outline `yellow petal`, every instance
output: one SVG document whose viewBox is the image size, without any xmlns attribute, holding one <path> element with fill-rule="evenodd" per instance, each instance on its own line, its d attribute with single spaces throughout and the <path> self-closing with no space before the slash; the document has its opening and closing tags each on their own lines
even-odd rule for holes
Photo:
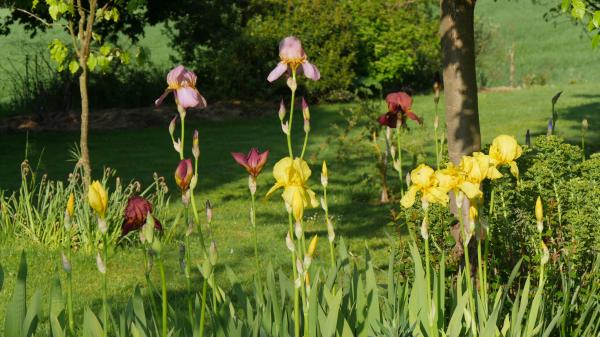
<svg viewBox="0 0 600 337">
<path fill-rule="evenodd" d="M 535 207 L 535 215 L 538 222 L 543 221 L 543 207 L 542 202 L 540 197 L 538 196 Z"/>
<path fill-rule="evenodd" d="M 290 177 L 290 170 L 293 164 L 293 160 L 289 157 L 285 157 L 277 162 L 274 166 L 273 171 L 273 175 L 277 182 L 283 185 L 288 184 Z"/>
<path fill-rule="evenodd" d="M 424 164 L 421 164 L 411 172 L 410 176 L 411 178 L 411 183 L 420 187 L 423 188 L 431 185 L 431 179 L 434 174 L 434 170 L 430 167 Z"/>
<path fill-rule="evenodd" d="M 313 208 L 319 207 L 319 203 L 314 192 L 311 190 L 310 189 L 306 189 L 306 193 L 307 193 L 309 198 L 310 204 L 312 207 Z"/>
<path fill-rule="evenodd" d="M 293 205 L 293 201 L 294 195 L 296 191 L 297 187 L 291 186 L 287 186 L 289 187 L 285 187 L 283 193 L 282 192 L 282 197 L 287 204 L 291 206 Z"/>
<path fill-rule="evenodd" d="M 270 197 L 272 193 L 273 193 L 280 188 L 284 186 L 279 182 L 276 182 L 270 189 L 267 193 L 266 196 L 266 198 Z"/>
<path fill-rule="evenodd" d="M 316 251 L 318 241 L 318 237 L 316 234 L 311 240 L 307 251 L 307 255 L 311 257 L 313 256 L 315 251 Z"/>
<path fill-rule="evenodd" d="M 473 183 L 469 182 L 463 182 L 459 187 L 462 192 L 466 195 L 468 199 L 473 199 L 481 196 L 482 192 L 480 191 L 479 186 Z"/>
<path fill-rule="evenodd" d="M 444 205 L 448 203 L 449 199 L 447 192 L 447 191 L 442 188 L 438 187 L 433 187 L 426 189 L 423 193 L 423 198 L 429 202 L 430 203 L 435 203 L 444 204 Z"/>
<path fill-rule="evenodd" d="M 296 221 L 301 221 L 301 220 L 303 216 L 304 208 L 304 204 L 303 197 L 299 190 L 296 189 L 293 194 L 292 201 L 291 205 L 292 205 L 293 214 Z"/>
<path fill-rule="evenodd" d="M 503 176 L 500 172 L 495 166 L 491 166 L 488 170 L 487 174 L 487 178 L 491 180 L 494 180 L 502 177 Z"/>
<path fill-rule="evenodd" d="M 74 211 L 74 194 L 72 193 L 70 193 L 69 197 L 67 202 L 66 211 L 70 218 L 71 216 L 72 218 Z"/>
<path fill-rule="evenodd" d="M 400 202 L 403 207 L 406 208 L 410 208 L 415 203 L 416 195 L 418 189 L 415 185 L 411 185 L 411 186 L 407 191 L 402 198 Z"/>
<path fill-rule="evenodd" d="M 309 178 L 311 175 L 311 171 L 307 163 L 303 159 L 297 158 L 294 161 L 294 168 L 299 171 L 301 177 L 302 183 L 306 182 Z"/>
<path fill-rule="evenodd" d="M 517 178 L 519 177 L 519 170 L 517 165 L 515 161 L 513 161 L 509 163 L 510 167 L 510 171 L 513 176 Z"/>
</svg>

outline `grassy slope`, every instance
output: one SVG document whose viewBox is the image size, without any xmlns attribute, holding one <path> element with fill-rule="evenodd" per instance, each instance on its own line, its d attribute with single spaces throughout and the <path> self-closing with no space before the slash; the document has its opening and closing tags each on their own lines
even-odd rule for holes
<svg viewBox="0 0 600 337">
<path fill-rule="evenodd" d="M 485 41 L 485 55 L 479 60 L 482 66 L 480 70 L 490 81 L 489 86 L 500 86 L 509 84 L 509 70 L 508 51 L 515 43 L 515 79 L 519 84 L 524 77 L 534 75 L 543 76 L 548 83 L 581 83 L 597 81 L 600 76 L 600 52 L 591 48 L 590 40 L 581 26 L 576 25 L 566 16 L 561 16 L 554 20 L 545 21 L 544 14 L 559 2 L 552 0 L 533 1 L 529 0 L 509 1 L 481 0 L 477 2 L 476 13 L 478 20 L 491 35 L 491 41 Z"/>
<path fill-rule="evenodd" d="M 20 26 L 12 26 L 10 35 L 4 36 L 0 36 L 0 58 L 2 62 L 0 66 L 0 102 L 8 100 L 11 94 L 12 85 L 8 82 L 20 76 L 24 77 L 26 73 L 26 59 L 29 58 L 29 68 L 33 67 L 35 57 L 40 59 L 40 66 L 42 63 L 41 58 L 49 60 L 48 44 L 55 39 L 61 39 L 64 43 L 69 43 L 68 35 L 59 29 L 50 29 L 45 32 L 36 34 L 34 38 L 31 38 L 29 33 Z M 168 65 L 171 52 L 168 46 L 168 39 L 164 34 L 162 25 L 148 26 L 145 30 L 145 34 L 138 45 L 147 50 L 150 54 L 150 61 L 159 65 Z M 6 9 L 0 9 L 0 18 L 6 15 L 10 12 Z M 45 66 L 42 70 L 46 71 Z M 32 73 L 32 69 L 28 71 Z"/>
<path fill-rule="evenodd" d="M 247 279 L 254 273 L 248 217 L 247 181 L 244 172 L 234 164 L 228 152 L 247 150 L 250 146 L 271 147 L 272 153 L 266 171 L 259 179 L 259 194 L 264 194 L 272 182 L 270 171 L 276 160 L 285 154 L 285 149 L 277 120 L 273 118 L 216 122 L 194 122 L 190 127 L 200 128 L 202 155 L 199 201 L 210 197 L 215 207 L 214 232 L 222 261 Z M 314 173 L 310 184 L 318 191 L 319 163 L 326 158 L 330 169 L 331 192 L 330 206 L 339 235 L 349 239 L 353 253 L 361 256 L 365 240 L 374 251 L 377 264 L 385 264 L 389 243 L 385 233 L 397 235 L 397 228 L 386 226 L 389 210 L 396 206 L 375 204 L 377 189 L 364 178 L 372 169 L 370 154 L 357 155 L 353 161 L 343 162 L 335 160 L 336 154 L 331 147 L 322 146 L 333 122 L 339 120 L 336 111 L 342 108 L 336 104 L 312 109 L 314 135 L 309 157 Z M 578 142 L 580 117 L 587 115 L 591 121 L 591 142 L 597 151 L 600 144 L 599 122 L 595 117 L 600 108 L 600 84 L 568 84 L 569 78 L 557 78 L 552 85 L 508 92 L 484 93 L 480 95 L 481 122 L 484 141 L 488 142 L 498 133 L 514 134 L 521 142 L 527 128 L 535 134 L 544 134 L 550 109 L 550 98 L 556 91 L 565 90 L 559 104 L 561 119 L 557 127 L 571 142 Z M 165 176 L 172 187 L 171 174 L 178 160 L 171 149 L 166 127 L 160 128 L 91 132 L 91 150 L 97 171 L 103 163 L 115 167 L 126 180 L 137 178 L 148 183 L 154 170 Z M 0 261 L 8 272 L 4 290 L 0 294 L 0 303 L 6 303 L 14 280 L 19 250 L 24 247 L 29 253 L 31 287 L 43 287 L 46 291 L 48 277 L 57 266 L 57 253 L 29 243 L 19 242 L 0 242 Z M 263 259 L 279 266 L 289 261 L 283 239 L 286 229 L 284 212 L 279 197 L 275 196 L 272 200 L 259 202 L 257 217 Z M 35 159 L 44 149 L 42 169 L 55 179 L 63 178 L 70 169 L 68 150 L 78 137 L 70 133 L 45 133 L 29 135 Z M 108 263 L 111 299 L 122 303 L 135 284 L 143 284 L 142 261 L 140 251 L 118 248 Z M 93 257 L 77 253 L 74 261 L 76 289 L 76 308 L 99 303 L 99 285 Z M 14 188 L 24 148 L 25 134 L 13 134 L 0 137 L 0 187 Z M 525 32 L 530 23 L 519 16 L 536 8 L 527 1 L 511 2 L 486 0 L 479 3 L 479 13 L 486 12 L 496 23 L 511 24 L 515 32 Z M 431 154 L 431 126 L 433 107 L 430 96 L 415 97 L 414 109 L 426 119 L 425 130 L 413 128 L 413 135 L 404 138 L 413 148 L 421 144 Z M 538 54 L 554 61 L 556 69 L 563 69 L 558 61 L 568 56 L 580 60 L 588 60 L 588 56 L 578 56 L 572 44 L 563 50 L 561 45 L 530 54 L 520 53 L 531 69 L 547 69 L 543 62 L 536 65 L 534 55 Z M 175 296 L 183 290 L 184 280 L 178 269 L 177 248 L 169 249 L 167 266 L 169 270 L 171 295 Z M 307 228 L 311 232 L 324 230 L 322 212 L 310 210 Z M 587 40 L 563 38 L 562 43 L 574 42 L 584 51 L 589 47 Z M 549 39 L 531 37 L 528 41 L 533 49 Z M 537 27 L 540 34 L 553 35 L 551 26 Z M 322 260 L 327 260 L 324 239 L 319 250 Z M 198 240 L 195 236 L 192 251 L 197 255 Z M 0 306 L 0 317 L 4 317 L 4 306 Z M 587 76 L 586 68 L 578 68 L 581 73 Z M 542 12 L 539 8 L 536 12 L 539 17 Z M 274 102 L 273 113 L 278 108 Z M 584 63 L 575 62 L 574 67 Z"/>
</svg>

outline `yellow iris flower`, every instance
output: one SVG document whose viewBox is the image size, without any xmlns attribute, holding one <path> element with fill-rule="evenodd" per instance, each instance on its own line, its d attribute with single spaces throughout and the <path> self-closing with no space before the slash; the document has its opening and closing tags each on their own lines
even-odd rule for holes
<svg viewBox="0 0 600 337">
<path fill-rule="evenodd" d="M 441 187 L 433 169 L 425 164 L 421 164 L 411 172 L 410 176 L 411 184 L 406 194 L 401 198 L 401 205 L 406 208 L 411 207 L 415 202 L 417 192 L 422 193 L 422 201 L 429 203 L 435 203 L 446 204 L 448 201 L 447 189 Z"/>
<path fill-rule="evenodd" d="M 513 136 L 505 135 L 498 135 L 493 141 L 489 150 L 489 155 L 495 166 L 509 165 L 511 173 L 517 178 L 519 175 L 519 170 L 515 160 L 519 158 L 522 154 L 522 149 L 521 147 Z"/>
<path fill-rule="evenodd" d="M 92 207 L 101 218 L 104 218 L 107 209 L 108 201 L 108 195 L 102 184 L 96 180 L 90 185 L 88 193 L 88 198 L 90 206 Z"/>
<path fill-rule="evenodd" d="M 307 182 L 311 174 L 311 171 L 306 162 L 300 158 L 293 159 L 289 157 L 286 157 L 277 162 L 273 169 L 273 175 L 276 180 L 275 185 L 267 192 L 267 198 L 273 193 L 280 188 L 284 189 L 282 196 L 287 205 L 291 207 L 293 215 L 296 221 L 300 221 L 303 215 L 304 209 L 308 207 L 318 207 L 319 204 L 313 191 L 307 186 Z"/>
<path fill-rule="evenodd" d="M 478 186 L 485 178 L 492 180 L 502 177 L 502 175 L 496 168 L 493 161 L 489 156 L 480 152 L 476 152 L 471 156 L 464 156 L 461 160 L 460 169 L 465 175 L 465 180 Z"/>
<path fill-rule="evenodd" d="M 445 169 L 439 170 L 435 172 L 436 177 L 439 182 L 439 186 L 443 188 L 448 191 L 453 191 L 455 194 L 461 191 L 470 199 L 479 198 L 482 194 L 479 188 L 479 185 L 472 182 L 466 180 L 466 174 L 458 167 L 452 164 L 451 164 Z"/>
</svg>

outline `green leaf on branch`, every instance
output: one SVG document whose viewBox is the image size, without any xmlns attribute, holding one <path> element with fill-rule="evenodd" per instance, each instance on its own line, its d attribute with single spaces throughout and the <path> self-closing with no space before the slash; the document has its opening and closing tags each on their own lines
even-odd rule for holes
<svg viewBox="0 0 600 337">
<path fill-rule="evenodd" d="M 67 58 L 69 53 L 68 49 L 63 42 L 55 38 L 49 45 L 51 59 L 56 62 L 59 72 L 64 69 L 64 63 Z"/>
<path fill-rule="evenodd" d="M 75 74 L 79 69 L 79 62 L 75 60 L 70 61 L 68 68 L 71 73 L 71 74 Z"/>
<path fill-rule="evenodd" d="M 130 63 L 130 61 L 131 57 L 129 52 L 120 52 L 118 55 L 122 64 L 126 64 L 126 65 Z"/>
<path fill-rule="evenodd" d="M 600 33 L 596 34 L 592 39 L 592 46 L 593 48 L 597 48 L 600 44 Z"/>
<path fill-rule="evenodd" d="M 569 8 L 571 1 L 569 0 L 562 0 L 561 9 L 563 13 L 567 11 Z"/>
<path fill-rule="evenodd" d="M 581 0 L 572 0 L 572 7 L 573 5 L 572 12 L 572 16 L 577 19 L 582 20 L 584 18 L 586 11 L 585 3 Z"/>
<path fill-rule="evenodd" d="M 593 24 L 596 28 L 600 28 L 600 10 L 596 11 L 595 10 L 592 20 Z"/>
<path fill-rule="evenodd" d="M 105 44 L 100 47 L 100 53 L 105 56 L 108 56 L 110 53 L 112 49 L 112 46 L 109 44 Z"/>
<path fill-rule="evenodd" d="M 92 53 L 90 53 L 88 58 L 87 61 L 87 67 L 92 71 L 95 69 L 98 63 L 97 57 Z"/>
</svg>

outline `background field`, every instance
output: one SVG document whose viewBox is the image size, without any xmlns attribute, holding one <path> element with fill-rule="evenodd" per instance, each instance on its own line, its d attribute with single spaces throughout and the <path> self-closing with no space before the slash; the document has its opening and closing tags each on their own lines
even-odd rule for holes
<svg viewBox="0 0 600 337">
<path fill-rule="evenodd" d="M 500 133 L 514 134 L 521 143 L 528 128 L 534 136 L 545 134 L 550 111 L 550 99 L 557 91 L 564 91 L 558 105 L 559 115 L 558 132 L 573 143 L 579 143 L 581 118 L 588 117 L 591 129 L 588 133 L 588 152 L 600 150 L 600 85 L 597 81 L 600 74 L 600 52 L 592 50 L 582 30 L 564 19 L 549 24 L 542 19 L 549 3 L 480 0 L 476 14 L 492 29 L 493 43 L 479 70 L 488 77 L 490 86 L 508 85 L 507 45 L 516 44 L 516 79 L 536 73 L 548 79 L 546 85 L 505 91 L 482 92 L 479 97 L 482 133 L 485 144 Z M 247 175 L 231 160 L 230 151 L 245 151 L 254 146 L 272 151 L 265 172 L 259 179 L 259 195 L 263 195 L 272 183 L 270 172 L 274 163 L 285 154 L 285 149 L 276 114 L 278 103 L 272 102 L 272 117 L 220 121 L 194 120 L 188 129 L 199 128 L 201 152 L 199 200 L 210 199 L 215 207 L 215 233 L 221 260 L 248 280 L 254 273 L 248 217 Z M 377 186 L 368 178 L 373 169 L 373 159 L 369 153 L 353 154 L 352 161 L 339 161 L 336 143 L 327 143 L 333 124 L 344 124 L 338 112 L 354 104 L 332 104 L 312 107 L 313 133 L 308 158 L 314 173 L 310 184 L 318 191 L 319 166 L 322 160 L 327 160 L 330 169 L 331 193 L 330 205 L 338 235 L 346 239 L 359 262 L 366 243 L 374 252 L 377 265 L 382 266 L 387 260 L 386 256 L 400 229 L 388 225 L 391 211 L 398 204 L 377 205 Z M 165 177 L 173 190 L 172 173 L 177 161 L 165 126 L 144 129 L 101 131 L 91 131 L 90 148 L 94 169 L 99 173 L 104 165 L 115 168 L 125 181 L 136 179 L 148 184 L 154 171 Z M 68 151 L 77 142 L 78 133 L 0 134 L 0 188 L 15 189 L 27 138 L 30 148 L 30 158 L 34 163 L 41 157 L 39 171 L 48 173 L 51 179 L 64 179 L 73 166 Z M 20 250 L 24 249 L 29 253 L 31 288 L 42 286 L 45 292 L 48 278 L 58 267 L 59 252 L 51 251 L 30 242 L 4 242 L 0 239 L 0 261 L 8 272 L 5 288 L 11 289 Z M 284 211 L 278 195 L 269 200 L 259 199 L 257 220 L 260 236 L 260 249 L 265 262 L 269 261 L 277 266 L 287 263 L 283 238 L 286 230 Z M 108 266 L 111 282 L 109 290 L 113 301 L 121 303 L 128 295 L 133 286 L 144 283 L 141 250 L 119 247 L 111 255 Z M 80 308 L 85 304 L 99 306 L 97 274 L 92 256 L 80 253 L 74 258 L 76 307 Z M 431 125 L 435 108 L 430 94 L 415 96 L 414 110 L 426 119 L 423 129 L 416 127 L 403 139 L 409 149 L 424 147 L 429 156 L 426 161 L 432 163 Z M 12 61 L 19 70 L 19 62 L 29 50 L 42 49 L 53 36 L 49 33 L 31 40 L 23 33 L 0 38 L 0 58 L 5 66 Z M 149 29 L 143 44 L 151 48 L 154 62 L 168 66 L 169 49 L 159 27 Z M 177 295 L 185 283 L 177 262 L 177 248 L 169 249 L 167 266 L 172 294 Z M 309 211 L 308 231 L 324 234 L 323 214 L 319 211 Z M 172 214 L 180 208 L 178 197 L 173 195 Z M 7 303 L 8 292 L 0 292 L 0 303 Z M 192 251 L 198 253 L 198 242 L 195 236 Z M 393 191 L 397 192 L 396 180 L 390 177 Z M 410 158 L 404 163 L 407 171 L 413 164 Z M 0 92 L 4 99 L 8 93 L 3 88 Z M 4 308 L 0 306 L 0 317 L 4 317 Z"/>
</svg>

